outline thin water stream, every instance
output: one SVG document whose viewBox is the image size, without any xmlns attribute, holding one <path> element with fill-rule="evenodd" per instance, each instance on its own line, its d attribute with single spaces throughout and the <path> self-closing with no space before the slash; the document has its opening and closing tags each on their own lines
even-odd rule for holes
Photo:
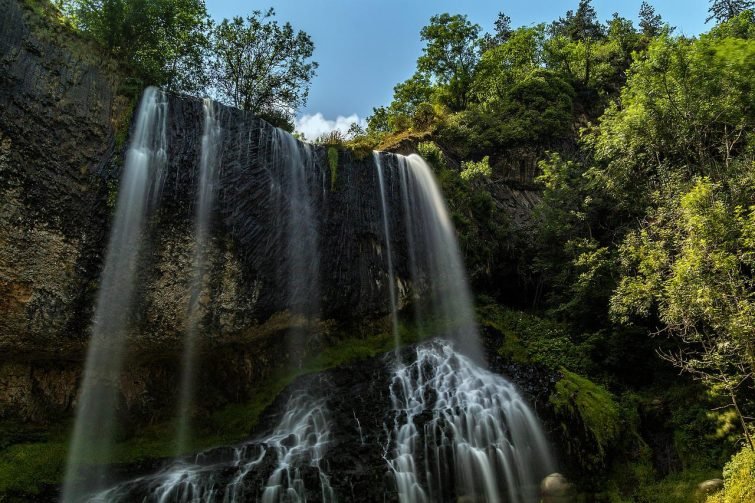
<svg viewBox="0 0 755 503">
<path fill-rule="evenodd" d="M 194 252 L 187 310 L 186 329 L 182 359 L 178 409 L 178 426 L 176 436 L 176 454 L 180 455 L 186 450 L 190 437 L 192 408 L 194 401 L 196 374 L 196 348 L 200 321 L 203 314 L 200 303 L 203 292 L 206 293 L 207 249 L 210 243 L 212 210 L 215 197 L 219 157 L 222 139 L 222 131 L 214 102 L 206 98 L 203 102 L 204 117 L 201 150 L 199 180 L 196 199 Z"/>
<path fill-rule="evenodd" d="M 168 103 L 163 92 L 155 88 L 147 88 L 141 100 L 133 128 L 131 143 L 126 154 L 103 270 L 101 275 L 85 368 L 77 402 L 75 424 L 67 462 L 62 498 L 63 502 L 79 500 L 87 493 L 108 483 L 108 475 L 105 463 L 110 459 L 117 428 L 116 415 L 119 383 L 139 267 L 140 252 L 143 246 L 145 221 L 150 205 L 151 196 L 159 192 L 163 169 L 166 163 L 166 119 Z"/>
</svg>

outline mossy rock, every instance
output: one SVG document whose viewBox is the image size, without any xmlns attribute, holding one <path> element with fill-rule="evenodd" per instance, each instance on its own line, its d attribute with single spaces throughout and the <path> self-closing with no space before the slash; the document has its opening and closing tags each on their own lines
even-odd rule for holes
<svg viewBox="0 0 755 503">
<path fill-rule="evenodd" d="M 585 468 L 589 470 L 604 466 L 607 451 L 617 440 L 621 432 L 621 410 L 614 396 L 603 387 L 585 378 L 565 369 L 560 369 L 563 377 L 555 384 L 555 389 L 549 400 L 561 420 L 563 432 L 567 442 L 569 453 Z"/>
</svg>

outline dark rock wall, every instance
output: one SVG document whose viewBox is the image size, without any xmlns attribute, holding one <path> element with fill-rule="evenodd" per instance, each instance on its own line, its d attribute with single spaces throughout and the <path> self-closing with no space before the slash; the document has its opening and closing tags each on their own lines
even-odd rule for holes
<svg viewBox="0 0 755 503">
<path fill-rule="evenodd" d="M 286 241 L 283 230 L 287 218 L 297 216 L 287 214 L 289 191 L 285 175 L 275 156 L 275 142 L 272 126 L 243 111 L 218 105 L 223 138 L 220 156 L 216 160 L 220 172 L 212 228 L 215 239 L 227 239 L 227 245 L 234 251 L 243 279 L 237 290 L 245 300 L 235 313 L 243 320 L 263 320 L 275 312 L 288 309 L 286 288 L 281 288 L 280 277 L 288 272 Z M 314 256 L 319 255 L 319 270 L 314 272 L 319 277 L 320 293 L 311 291 L 310 296 L 322 296 L 321 308 L 324 317 L 361 317 L 388 312 L 387 272 L 380 195 L 376 168 L 371 154 L 358 160 L 348 151 L 340 150 L 335 180 L 331 180 L 326 147 L 300 145 L 301 155 L 312 157 L 308 175 L 309 189 L 320 250 L 312 250 Z M 202 103 L 199 99 L 172 96 L 169 103 L 169 158 L 159 214 L 166 219 L 192 221 L 196 196 L 202 132 Z M 395 167 L 395 159 L 385 155 L 385 173 L 394 249 L 405 250 L 401 201 Z M 400 266 L 408 261 L 397 258 L 398 274 L 406 282 L 409 272 Z"/>
<path fill-rule="evenodd" d="M 109 217 L 104 179 L 98 174 L 112 156 L 115 134 L 113 123 L 126 104 L 116 93 L 121 79 L 112 62 L 99 57 L 97 49 L 71 35 L 65 27 L 49 21 L 35 9 L 43 8 L 43 3 L 0 0 L 0 187 L 0 418 L 10 414 L 26 419 L 42 419 L 52 410 L 68 410 L 74 399 L 79 370 L 67 362 L 65 354 L 83 352 L 101 258 L 101 245 Z"/>
<path fill-rule="evenodd" d="M 54 19 L 54 8 L 40 0 L 0 0 L 0 163 L 0 416 L 43 421 L 73 412 L 119 175 L 122 141 L 135 100 L 122 94 L 125 82 L 115 63 Z M 244 399 L 251 387 L 284 361 L 286 324 L 275 317 L 290 307 L 280 279 L 286 270 L 286 242 L 281 233 L 287 188 L 274 157 L 272 126 L 244 111 L 218 106 L 224 141 L 220 150 L 218 192 L 212 214 L 211 239 L 202 308 L 203 363 L 204 382 L 217 382 L 218 388 L 205 393 L 219 400 Z M 176 388 L 177 362 L 185 329 L 194 247 L 193 226 L 203 123 L 202 100 L 170 95 L 168 126 L 169 162 L 157 209 L 150 214 L 131 343 L 133 357 L 122 383 L 124 404 L 134 416 L 149 416 Z M 308 293 L 318 299 L 322 318 L 352 322 L 364 318 L 379 318 L 389 312 L 388 280 L 378 179 L 372 155 L 361 158 L 341 149 L 333 180 L 326 147 L 298 145 L 313 161 L 309 179 L 319 245 L 319 289 Z M 383 162 L 395 267 L 402 305 L 413 296 L 395 156 L 383 155 Z M 531 198 L 502 188 L 500 206 L 525 219 Z M 220 355 L 234 364 L 223 365 Z"/>
<path fill-rule="evenodd" d="M 103 197 L 103 179 L 96 174 L 110 160 L 114 143 L 113 119 L 119 111 L 115 91 L 121 79 L 106 60 L 98 60 L 91 49 L 72 51 L 64 42 L 83 44 L 65 32 L 65 28 L 42 22 L 27 4 L 12 0 L 0 0 L 0 102 L 0 304 L 3 308 L 0 318 L 0 349 L 44 349 L 63 335 L 78 331 L 80 320 L 89 316 L 91 292 L 99 263 L 98 252 L 108 216 Z"/>
</svg>

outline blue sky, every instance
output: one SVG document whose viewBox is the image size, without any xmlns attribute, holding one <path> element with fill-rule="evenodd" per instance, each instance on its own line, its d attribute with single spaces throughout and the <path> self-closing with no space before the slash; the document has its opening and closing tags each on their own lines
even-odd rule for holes
<svg viewBox="0 0 755 503">
<path fill-rule="evenodd" d="M 418 33 L 433 14 L 445 12 L 467 14 L 472 22 L 480 24 L 484 31 L 491 31 L 498 12 L 503 11 L 510 16 L 514 27 L 552 21 L 577 6 L 578 0 L 482 1 L 414 0 L 206 0 L 209 12 L 214 19 L 247 14 L 253 10 L 274 7 L 280 22 L 291 22 L 295 29 L 303 30 L 310 34 L 315 44 L 315 59 L 319 64 L 318 74 L 312 82 L 308 103 L 299 113 L 297 128 L 306 130 L 310 139 L 319 132 L 339 126 L 348 128 L 348 123 L 370 115 L 372 108 L 390 103 L 393 86 L 411 76 L 423 46 Z M 705 0 L 650 0 L 657 12 L 681 34 L 695 35 L 708 30 L 711 26 L 705 24 L 709 2 Z M 593 0 L 600 20 L 608 20 L 614 11 L 635 21 L 642 0 Z"/>
</svg>

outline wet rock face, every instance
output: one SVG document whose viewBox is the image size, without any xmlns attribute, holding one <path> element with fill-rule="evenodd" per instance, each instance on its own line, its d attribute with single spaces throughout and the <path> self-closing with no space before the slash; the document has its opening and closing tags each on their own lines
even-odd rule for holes
<svg viewBox="0 0 755 503">
<path fill-rule="evenodd" d="M 322 474 L 337 501 L 383 502 L 398 501 L 397 487 L 388 461 L 393 455 L 390 433 L 396 418 L 390 395 L 395 355 L 390 353 L 299 378 L 284 390 L 262 415 L 248 442 L 233 446 L 218 447 L 179 461 L 166 461 L 163 467 L 152 465 L 119 466 L 120 484 L 116 484 L 107 494 L 106 500 L 116 502 L 139 501 L 145 498 L 187 501 L 190 494 L 215 501 L 255 501 L 260 499 L 280 465 L 280 447 L 299 454 L 291 457 L 289 466 L 291 478 L 299 478 L 301 486 L 297 485 L 297 492 L 309 501 L 331 501 L 323 496 Z M 321 409 L 324 420 L 316 442 L 313 429 L 280 428 L 292 414 L 292 402 L 305 396 L 299 415 L 305 415 L 313 408 Z M 458 501 L 470 495 L 457 494 L 452 470 L 445 485 L 442 501 Z M 426 431 L 433 418 L 432 410 L 414 418 L 419 432 Z M 417 346 L 410 346 L 401 351 L 401 358 L 405 362 L 417 357 Z M 534 381 L 521 381 L 520 390 L 538 389 L 537 377 L 529 375 Z M 524 392 L 528 402 L 532 403 L 544 397 Z M 311 447 L 316 443 L 319 447 L 317 461 L 313 463 Z M 424 466 L 424 454 L 418 451 L 417 466 Z M 557 494 L 564 484 L 555 489 L 551 483 L 548 487 L 549 494 Z"/>
<path fill-rule="evenodd" d="M 133 101 L 119 94 L 124 82 L 115 65 L 95 47 L 34 10 L 53 8 L 36 0 L 0 0 L 0 161 L 0 417 L 47 420 L 72 412 L 88 340 L 120 172 L 116 130 L 127 123 Z M 208 261 L 200 307 L 199 333 L 216 348 L 236 347 L 248 331 L 291 307 L 283 281 L 287 267 L 285 210 L 292 195 L 273 145 L 274 129 L 265 122 L 239 110 L 217 106 L 223 142 L 219 150 L 217 194 L 211 216 Z M 134 373 L 151 378 L 123 379 L 135 383 L 122 393 L 129 408 L 136 407 L 139 415 L 150 415 L 158 396 L 171 394 L 171 376 L 185 331 L 194 253 L 194 224 L 203 123 L 202 100 L 170 96 L 168 123 L 168 164 L 157 207 L 150 213 L 129 343 L 142 359 L 130 367 Z M 320 316 L 350 322 L 385 315 L 389 310 L 387 261 L 377 173 L 372 156 L 359 157 L 341 149 L 335 166 L 330 165 L 327 147 L 298 146 L 311 162 L 306 175 L 318 250 L 312 250 L 311 268 L 317 280 L 307 284 L 300 297 L 318 299 Z M 394 266 L 400 306 L 423 289 L 423 282 L 412 285 L 399 179 L 395 159 L 386 154 L 383 163 Z M 235 389 L 247 390 L 246 377 L 267 372 L 270 354 L 254 349 L 264 338 L 254 338 L 239 354 L 249 371 L 226 372 Z M 519 204 L 511 194 L 504 194 L 509 206 Z"/>
<path fill-rule="evenodd" d="M 218 173 L 217 195 L 212 216 L 211 231 L 214 237 L 226 236 L 238 260 L 244 280 L 238 293 L 247 299 L 239 309 L 252 319 L 264 319 L 272 313 L 290 308 L 286 284 L 290 270 L 287 229 L 289 219 L 301 218 L 288 213 L 293 192 L 284 161 L 291 152 L 282 151 L 269 124 L 243 111 L 216 105 L 222 141 L 215 167 Z M 387 313 L 387 268 L 377 171 L 371 154 L 359 159 L 347 151 L 338 151 L 338 160 L 334 169 L 329 165 L 327 147 L 299 144 L 298 148 L 305 165 L 297 167 L 304 171 L 318 249 L 307 250 L 312 260 L 305 273 L 316 276 L 312 291 L 301 293 L 304 298 L 318 298 L 323 317 L 344 318 Z M 189 221 L 193 220 L 198 180 L 203 115 L 202 100 L 172 96 L 169 100 L 168 125 L 168 164 L 162 188 L 160 214 Z M 393 249 L 397 275 L 404 284 L 409 282 L 402 204 L 397 175 L 389 157 L 386 161 L 386 194 L 391 212 L 389 225 L 395 243 Z"/>
</svg>

